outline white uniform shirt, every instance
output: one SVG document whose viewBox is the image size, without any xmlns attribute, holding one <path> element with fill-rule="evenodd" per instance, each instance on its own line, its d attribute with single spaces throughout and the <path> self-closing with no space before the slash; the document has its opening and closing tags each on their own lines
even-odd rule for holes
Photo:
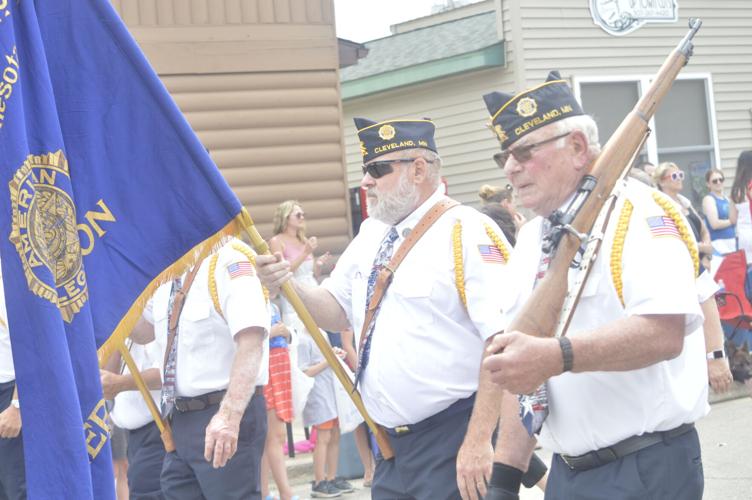
<svg viewBox="0 0 752 500">
<path fill-rule="evenodd" d="M 120 392 L 116 395 L 113 409 L 110 414 L 114 423 L 121 428 L 131 430 L 137 429 L 153 421 L 153 418 L 143 397 L 138 390 Z M 153 368 L 160 369 L 163 353 L 155 341 L 145 345 L 133 343 L 130 349 L 130 353 L 137 367 L 142 371 Z M 149 391 L 158 409 L 160 404 L 160 389 Z M 122 374 L 129 374 L 130 370 L 125 366 Z"/>
<path fill-rule="evenodd" d="M 5 303 L 4 289 L 0 278 L 0 383 L 10 382 L 15 379 L 15 375 L 13 362 L 7 318 L 7 313 Z"/>
<path fill-rule="evenodd" d="M 485 340 L 501 330 L 503 322 L 499 293 L 488 293 L 505 285 L 504 265 L 498 262 L 487 262 L 482 259 L 479 246 L 493 245 L 483 225 L 489 223 L 511 251 L 499 228 L 487 217 L 469 207 L 459 206 L 448 211 L 424 234 L 403 260 L 382 302 L 380 311 L 375 321 L 369 361 L 360 387 L 366 409 L 375 421 L 387 427 L 416 423 L 445 409 L 459 399 L 468 397 L 477 390 L 480 363 Z M 367 281 L 376 255 L 389 226 L 370 217 L 363 223 L 357 236 L 346 249 L 330 277 L 322 284 L 342 306 L 359 341 L 366 308 Z M 464 273 L 468 309 L 461 303 L 455 283 L 452 231 L 456 220 L 461 220 Z M 396 227 L 399 236 L 394 248 L 395 254 L 407 233 L 436 202 L 444 198 L 442 186 L 429 199 Z"/>
<path fill-rule="evenodd" d="M 270 328 L 270 313 L 264 297 L 260 282 L 255 274 L 231 277 L 229 268 L 238 263 L 248 263 L 247 256 L 231 247 L 232 241 L 220 248 L 215 274 L 217 289 L 222 315 L 216 311 L 209 289 L 208 271 L 211 257 L 206 258 L 202 263 L 187 296 L 179 322 L 177 338 L 177 355 L 176 396 L 192 397 L 227 388 L 236 349 L 234 336 L 243 329 L 254 327 L 264 328 L 267 339 Z M 168 335 L 168 305 L 172 282 L 168 282 L 157 289 L 145 311 L 144 317 L 154 324 L 156 339 L 163 353 L 166 348 Z M 255 385 L 265 385 L 268 380 L 268 342 L 264 340 L 262 361 Z M 162 357 L 160 370 L 164 373 L 164 361 Z M 233 240 L 237 245 L 240 240 Z"/>
<path fill-rule="evenodd" d="M 620 319 L 635 315 L 664 314 L 685 314 L 685 348 L 677 358 L 632 371 L 610 372 L 565 373 L 550 379 L 548 384 L 550 409 L 539 438 L 541 445 L 558 453 L 577 455 L 612 445 L 628 437 L 654 431 L 670 430 L 684 423 L 694 422 L 707 413 L 707 372 L 701 314 L 691 258 L 684 242 L 675 236 L 653 236 L 646 221 L 647 217 L 664 215 L 663 209 L 652 200 L 652 189 L 630 180 L 625 192 L 634 206 L 623 250 L 622 261 L 624 306 L 620 303 L 612 278 L 610 262 L 614 233 L 625 195 L 617 203 L 602 246 L 586 284 L 567 334 L 570 338 Z M 504 304 L 510 319 L 518 312 L 533 288 L 541 252 L 542 218 L 536 217 L 521 229 L 509 268 L 509 278 L 519 293 L 508 293 Z M 570 286 L 576 274 L 573 270 L 569 276 Z"/>
</svg>

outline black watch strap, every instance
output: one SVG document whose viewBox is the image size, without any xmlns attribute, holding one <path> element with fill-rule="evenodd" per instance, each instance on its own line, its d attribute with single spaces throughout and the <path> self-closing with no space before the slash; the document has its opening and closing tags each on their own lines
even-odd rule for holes
<svg viewBox="0 0 752 500">
<path fill-rule="evenodd" d="M 572 370 L 573 366 L 573 352 L 571 342 L 567 337 L 561 336 L 557 338 L 562 352 L 563 364 L 563 372 L 567 372 Z"/>
</svg>

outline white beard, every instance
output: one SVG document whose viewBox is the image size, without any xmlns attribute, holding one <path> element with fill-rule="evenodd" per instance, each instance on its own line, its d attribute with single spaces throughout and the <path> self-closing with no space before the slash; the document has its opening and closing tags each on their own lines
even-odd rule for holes
<svg viewBox="0 0 752 500">
<path fill-rule="evenodd" d="M 419 193 L 416 185 L 412 184 L 407 177 L 407 170 L 404 170 L 400 176 L 398 184 L 395 190 L 391 192 L 380 192 L 374 187 L 367 190 L 376 194 L 376 198 L 367 197 L 367 208 L 369 216 L 390 225 L 395 225 L 401 221 L 417 208 L 417 203 L 419 199 Z"/>
</svg>

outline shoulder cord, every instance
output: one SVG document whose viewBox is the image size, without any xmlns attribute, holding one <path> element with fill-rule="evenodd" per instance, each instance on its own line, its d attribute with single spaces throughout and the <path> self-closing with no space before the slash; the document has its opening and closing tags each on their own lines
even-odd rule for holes
<svg viewBox="0 0 752 500">
<path fill-rule="evenodd" d="M 461 220 L 457 219 L 453 227 L 452 236 L 453 250 L 455 270 L 455 285 L 461 301 L 467 310 L 467 303 L 464 272 L 463 252 L 461 236 L 462 232 Z M 509 250 L 502 240 L 489 224 L 484 223 L 484 227 L 487 234 L 492 241 L 494 245 L 500 252 L 505 263 L 509 261 L 510 254 Z"/>
<path fill-rule="evenodd" d="M 615 232 L 610 261 L 610 266 L 613 283 L 622 306 L 624 307 L 622 269 L 622 258 L 626 235 L 633 210 L 633 206 L 630 201 L 626 200 L 619 216 Z M 690 238 L 690 232 L 672 202 L 665 198 L 659 193 L 653 193 L 654 200 L 663 210 L 666 216 L 672 219 L 677 228 L 680 236 L 688 250 L 692 259 L 695 277 L 699 276 L 699 258 L 698 251 L 693 238 Z"/>
</svg>

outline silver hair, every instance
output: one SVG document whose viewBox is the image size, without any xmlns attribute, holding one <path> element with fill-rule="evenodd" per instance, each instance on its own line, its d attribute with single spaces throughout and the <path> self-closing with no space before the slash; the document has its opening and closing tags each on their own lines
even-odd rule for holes
<svg viewBox="0 0 752 500">
<path fill-rule="evenodd" d="M 584 133 L 588 141 L 588 149 L 590 154 L 594 156 L 600 153 L 601 149 L 597 125 L 594 119 L 588 115 L 578 115 L 562 119 L 554 123 L 557 130 L 555 135 L 562 134 L 579 130 Z M 565 143 L 565 138 L 561 138 L 556 145 L 557 149 L 563 147 Z"/>
</svg>

